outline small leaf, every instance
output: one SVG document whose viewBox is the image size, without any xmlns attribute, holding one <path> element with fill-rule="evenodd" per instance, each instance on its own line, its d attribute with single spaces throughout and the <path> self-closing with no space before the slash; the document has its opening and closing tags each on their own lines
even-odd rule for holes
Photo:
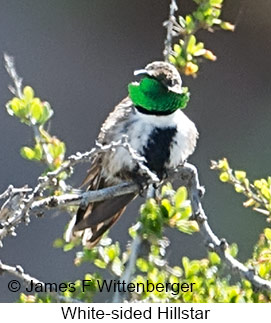
<svg viewBox="0 0 271 323">
<path fill-rule="evenodd" d="M 180 45 L 176 44 L 174 44 L 173 49 L 176 54 L 176 55 L 180 55 L 182 51 L 182 47 L 181 49 Z"/>
<path fill-rule="evenodd" d="M 105 269 L 107 265 L 105 262 L 99 259 L 95 259 L 94 262 L 95 265 L 100 268 Z"/>
<path fill-rule="evenodd" d="M 70 243 L 65 244 L 63 248 L 63 251 L 66 252 L 71 250 L 75 247 L 74 243 L 70 242 Z"/>
<path fill-rule="evenodd" d="M 220 25 L 221 28 L 228 31 L 232 31 L 232 33 L 235 29 L 235 26 L 232 24 L 231 23 L 222 21 Z"/>
<path fill-rule="evenodd" d="M 38 121 L 39 123 L 40 118 L 42 117 L 43 111 L 42 111 L 43 109 L 41 105 L 34 103 L 32 104 L 31 104 L 30 108 L 30 112 L 32 120 L 32 121 L 35 125 Z"/>
<path fill-rule="evenodd" d="M 221 5 L 223 1 L 224 0 L 209 0 L 210 5 L 215 6 Z"/>
<path fill-rule="evenodd" d="M 35 155 L 35 159 L 39 161 L 42 159 L 43 155 L 43 150 L 41 144 L 37 143 L 34 148 Z"/>
<path fill-rule="evenodd" d="M 261 188 L 261 192 L 262 194 L 265 198 L 270 199 L 271 195 L 269 188 L 266 187 L 268 186 L 264 186 Z"/>
<path fill-rule="evenodd" d="M 51 118 L 53 114 L 53 111 L 49 103 L 47 102 L 43 102 L 43 112 L 41 120 L 40 118 L 40 123 L 43 124 Z"/>
<path fill-rule="evenodd" d="M 229 174 L 226 172 L 222 172 L 219 177 L 219 179 L 223 182 L 228 182 L 230 178 Z"/>
<path fill-rule="evenodd" d="M 199 227 L 197 222 L 195 221 L 183 220 L 179 220 L 176 225 L 178 230 L 187 234 L 191 234 L 199 231 Z"/>
<path fill-rule="evenodd" d="M 241 181 L 242 182 L 246 177 L 246 172 L 244 171 L 240 171 L 236 170 L 234 173 L 235 176 L 237 180 Z"/>
<path fill-rule="evenodd" d="M 25 86 L 27 87 L 24 87 L 23 91 L 24 97 L 27 102 L 31 101 L 34 97 L 34 90 L 29 86 Z"/>
<path fill-rule="evenodd" d="M 267 275 L 268 269 L 268 265 L 267 267 L 265 263 L 263 263 L 259 265 L 258 272 L 261 277 L 265 277 L 266 273 Z"/>
<path fill-rule="evenodd" d="M 65 243 L 64 239 L 60 238 L 57 238 L 53 243 L 53 247 L 56 248 L 61 248 L 63 247 Z"/>
<path fill-rule="evenodd" d="M 226 158 L 223 158 L 221 161 L 220 159 L 217 165 L 218 169 L 226 171 L 229 170 L 229 166 L 228 162 Z"/>
<path fill-rule="evenodd" d="M 195 22 L 192 16 L 193 15 L 188 15 L 185 17 L 186 27 L 186 31 L 189 33 L 191 33 L 195 27 Z"/>
<path fill-rule="evenodd" d="M 244 205 L 242 206 L 246 207 L 250 207 L 256 204 L 256 201 L 253 199 L 251 198 L 242 204 Z"/>
<path fill-rule="evenodd" d="M 236 192 L 238 193 L 242 193 L 246 190 L 245 189 L 242 185 L 239 184 L 235 184 L 234 187 Z"/>
<path fill-rule="evenodd" d="M 187 198 L 187 191 L 185 187 L 179 187 L 175 195 L 175 204 L 177 208 L 180 208 L 183 203 Z"/>
<path fill-rule="evenodd" d="M 219 265 L 221 262 L 221 260 L 219 256 L 216 252 L 209 252 L 209 258 L 211 262 L 212 265 Z"/>
<path fill-rule="evenodd" d="M 236 257 L 238 253 L 238 247 L 236 243 L 234 243 L 229 246 L 229 251 L 232 257 Z"/>
<path fill-rule="evenodd" d="M 203 54 L 204 58 L 205 58 L 212 61 L 216 61 L 217 60 L 217 56 L 211 51 L 209 50 L 205 50 L 205 53 Z"/>
<path fill-rule="evenodd" d="M 148 272 L 149 268 L 149 264 L 148 263 L 145 259 L 141 258 L 138 258 L 136 264 L 139 269 L 143 272 Z"/>
<path fill-rule="evenodd" d="M 117 256 L 117 251 L 114 245 L 112 246 L 110 246 L 106 251 L 106 252 L 108 256 L 111 261 Z"/>
<path fill-rule="evenodd" d="M 262 187 L 262 182 L 259 180 L 255 180 L 254 182 L 254 186 L 259 189 L 263 188 Z"/>
<path fill-rule="evenodd" d="M 189 53 L 193 53 L 194 46 L 196 45 L 196 37 L 193 35 L 191 35 L 188 41 L 187 48 L 187 52 Z"/>
<path fill-rule="evenodd" d="M 265 228 L 264 230 L 264 234 L 267 240 L 271 241 L 271 228 Z"/>
<path fill-rule="evenodd" d="M 20 151 L 22 157 L 29 160 L 33 160 L 35 157 L 35 151 L 32 149 L 28 147 L 22 147 Z"/>
<path fill-rule="evenodd" d="M 16 98 L 13 98 L 12 100 L 8 102 L 6 106 L 7 110 L 10 115 L 14 115 L 14 113 L 17 117 L 20 110 L 20 99 Z"/>
</svg>

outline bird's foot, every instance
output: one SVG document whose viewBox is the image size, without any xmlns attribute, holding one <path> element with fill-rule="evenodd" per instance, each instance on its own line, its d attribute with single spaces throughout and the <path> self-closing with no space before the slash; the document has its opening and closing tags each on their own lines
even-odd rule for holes
<svg viewBox="0 0 271 323">
<path fill-rule="evenodd" d="M 203 197 L 205 193 L 205 187 L 204 186 L 200 186 L 199 188 L 198 186 L 198 194 L 200 198 L 204 198 Z"/>
<path fill-rule="evenodd" d="M 144 197 L 144 193 L 146 190 L 148 186 L 148 182 L 146 178 L 147 177 L 141 176 L 137 176 L 134 178 L 134 182 L 138 185 L 139 189 L 139 195 L 142 197 Z"/>
</svg>

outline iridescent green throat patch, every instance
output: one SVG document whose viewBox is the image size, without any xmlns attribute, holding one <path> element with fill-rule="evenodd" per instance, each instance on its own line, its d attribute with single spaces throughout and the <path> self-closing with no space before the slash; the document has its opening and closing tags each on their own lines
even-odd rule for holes
<svg viewBox="0 0 271 323">
<path fill-rule="evenodd" d="M 135 106 L 139 106 L 149 111 L 154 112 L 173 112 L 179 109 L 184 109 L 189 101 L 190 93 L 188 92 L 188 88 L 183 88 L 183 93 L 181 94 L 174 93 L 170 91 L 157 80 L 149 77 L 144 77 L 139 84 L 129 83 L 128 88 L 129 95 L 131 99 Z"/>
</svg>

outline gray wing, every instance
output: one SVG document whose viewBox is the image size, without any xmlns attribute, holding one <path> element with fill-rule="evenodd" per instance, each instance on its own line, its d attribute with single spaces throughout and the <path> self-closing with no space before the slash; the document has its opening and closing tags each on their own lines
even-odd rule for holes
<svg viewBox="0 0 271 323">
<path fill-rule="evenodd" d="M 76 216 L 76 220 L 72 231 L 75 236 L 84 230 L 88 229 L 88 236 L 85 242 L 87 247 L 91 248 L 97 244 L 103 235 L 119 218 L 125 210 L 128 203 L 136 197 L 136 194 L 128 194 L 101 202 L 97 202 L 91 203 L 85 207 L 83 206 L 78 209 Z M 127 97 L 116 106 L 113 112 L 111 112 L 106 120 L 103 124 L 98 138 L 98 142 L 104 145 L 117 140 L 120 132 L 125 134 L 125 122 L 131 113 L 133 113 L 133 105 L 130 99 Z M 98 153 L 93 160 L 87 176 L 81 185 L 88 185 L 87 190 L 95 190 L 104 188 L 116 184 L 104 179 L 102 175 L 103 162 L 103 153 Z"/>
</svg>

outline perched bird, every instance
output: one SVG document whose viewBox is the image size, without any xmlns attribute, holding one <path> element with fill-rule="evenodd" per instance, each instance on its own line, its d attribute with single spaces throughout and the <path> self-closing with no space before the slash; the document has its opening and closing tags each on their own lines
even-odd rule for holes
<svg viewBox="0 0 271 323">
<path fill-rule="evenodd" d="M 181 110 L 186 104 L 188 100 L 188 94 L 183 91 L 181 78 L 176 68 L 172 65 L 165 62 L 156 61 L 149 64 L 143 69 L 133 73 L 141 76 L 140 82 L 129 83 L 128 89 L 129 95 L 115 107 L 103 124 L 97 141 L 104 145 L 121 139 L 124 133 L 130 145 L 139 155 L 145 157 L 147 167 L 162 180 L 169 169 L 173 169 L 185 161 L 194 151 L 198 135 L 195 125 Z M 96 245 L 106 231 L 117 221 L 124 211 L 128 203 L 135 198 L 137 194 L 128 194 L 104 201 L 92 203 L 86 206 L 79 207 L 76 215 L 68 228 L 66 237 L 68 241 L 75 236 L 81 235 L 83 244 L 90 248 Z M 93 160 L 84 184 L 88 185 L 88 190 L 95 190 L 115 185 L 124 181 L 136 181 L 137 173 L 134 162 L 126 148 L 120 147 L 114 151 L 98 154 Z"/>
</svg>

